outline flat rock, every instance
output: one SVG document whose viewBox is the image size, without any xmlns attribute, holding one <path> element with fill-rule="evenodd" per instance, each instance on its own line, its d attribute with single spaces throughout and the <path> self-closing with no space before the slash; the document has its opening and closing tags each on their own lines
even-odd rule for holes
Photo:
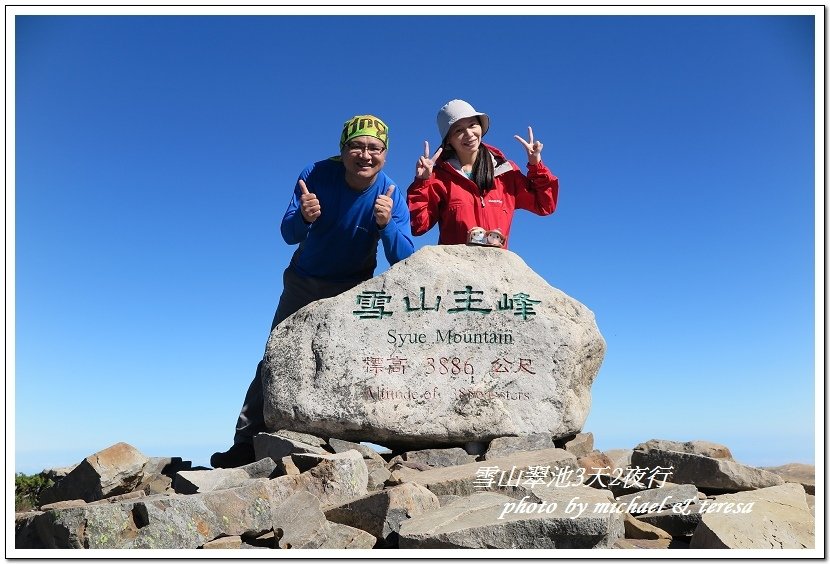
<svg viewBox="0 0 830 564">
<path fill-rule="evenodd" d="M 459 447 L 454 448 L 430 449 L 426 449 L 406 452 L 402 455 L 403 461 L 420 463 L 432 468 L 438 468 L 452 466 L 457 466 L 477 461 L 476 457 L 468 454 L 465 450 Z"/>
<path fill-rule="evenodd" d="M 458 445 L 473 441 L 489 441 L 499 436 L 544 433 L 558 438 L 580 432 L 590 408 L 590 390 L 605 354 L 605 344 L 590 309 L 548 284 L 511 251 L 462 245 L 426 246 L 379 275 L 338 296 L 307 305 L 273 329 L 266 348 L 263 372 L 266 426 L 270 429 L 289 429 L 358 442 L 366 440 L 390 446 L 425 447 Z"/>
<path fill-rule="evenodd" d="M 437 495 L 451 495 L 468 496 L 476 492 L 495 491 L 508 495 L 513 495 L 520 485 L 533 481 L 545 483 L 553 479 L 550 474 L 558 468 L 576 470 L 576 458 L 562 449 L 553 449 L 516 453 L 506 457 L 480 462 L 475 462 L 457 466 L 407 473 L 403 479 L 423 486 Z M 529 472 L 530 467 L 538 470 L 534 475 Z"/>
<path fill-rule="evenodd" d="M 275 435 L 281 437 L 289 439 L 293 441 L 313 446 L 325 448 L 327 444 L 327 439 L 312 434 L 284 429 L 280 430 L 276 431 Z"/>
<path fill-rule="evenodd" d="M 334 438 L 330 438 L 328 443 L 333 452 L 338 453 L 348 450 L 357 450 L 362 455 L 364 459 L 377 461 L 385 465 L 385 461 L 379 453 L 371 447 L 361 444 Z"/>
<path fill-rule="evenodd" d="M 700 489 L 711 492 L 732 492 L 762 488 L 781 484 L 785 481 L 776 474 L 756 468 L 746 466 L 726 458 L 715 458 L 698 454 L 649 448 L 645 450 L 633 449 L 631 465 L 647 468 L 653 471 L 658 468 L 671 469 L 667 477 L 668 481 L 683 484 L 693 484 Z"/>
<path fill-rule="evenodd" d="M 221 468 L 209 470 L 178 471 L 173 483 L 174 490 L 178 493 L 185 494 L 194 494 L 200 492 L 213 491 L 241 486 L 252 479 L 270 477 L 275 471 L 277 464 L 270 458 L 264 458 L 251 464 L 236 468 Z"/>
<path fill-rule="evenodd" d="M 515 452 L 539 450 L 554 448 L 553 439 L 551 435 L 547 434 L 531 434 L 533 435 L 497 437 L 491 441 L 484 456 L 484 460 L 503 457 Z"/>
<path fill-rule="evenodd" d="M 803 487 L 798 484 L 787 483 L 779 486 L 718 496 L 711 506 L 712 511 L 704 513 L 701 522 L 695 530 L 690 543 L 690 548 L 744 549 L 790 549 L 815 548 L 815 520 L 808 507 Z M 739 508 L 738 504 L 743 504 L 744 511 L 751 502 L 749 512 L 727 512 Z M 717 503 L 734 505 L 718 506 Z"/>
<path fill-rule="evenodd" d="M 641 450 L 655 449 L 681 452 L 721 459 L 733 460 L 732 454 L 728 447 L 717 443 L 701 440 L 688 441 L 684 442 L 660 439 L 652 439 L 640 444 L 635 448 Z"/>
<path fill-rule="evenodd" d="M 322 454 L 330 454 L 327 450 L 320 446 L 302 442 L 284 435 L 284 431 L 280 431 L 276 433 L 259 433 L 254 436 L 253 442 L 256 459 L 270 458 L 276 462 L 287 456 L 298 453 Z"/>
<path fill-rule="evenodd" d="M 539 504 L 525 505 L 520 512 L 507 512 L 508 504 L 517 503 L 515 499 L 496 493 L 489 492 L 472 495 L 405 521 L 401 526 L 399 548 L 609 548 L 623 533 L 623 520 L 620 514 L 585 514 L 576 518 L 567 514 L 565 507 Z"/>
</svg>

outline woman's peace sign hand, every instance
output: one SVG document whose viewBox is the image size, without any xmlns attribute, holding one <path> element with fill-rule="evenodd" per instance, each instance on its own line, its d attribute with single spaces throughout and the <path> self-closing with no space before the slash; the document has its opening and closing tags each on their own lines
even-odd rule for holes
<svg viewBox="0 0 830 564">
<path fill-rule="evenodd" d="M 420 157 L 416 165 L 416 178 L 419 179 L 425 180 L 429 179 L 432 174 L 433 168 L 438 158 L 442 152 L 443 148 L 439 148 L 433 155 L 431 159 L 429 156 L 429 145 L 427 141 L 425 141 L 424 155 Z"/>
<path fill-rule="evenodd" d="M 539 141 L 534 139 L 532 128 L 528 125 L 528 130 L 529 140 L 527 141 L 518 135 L 514 135 L 514 138 L 522 144 L 527 152 L 528 156 L 528 163 L 532 165 L 538 164 L 541 160 L 541 152 L 544 145 Z"/>
</svg>

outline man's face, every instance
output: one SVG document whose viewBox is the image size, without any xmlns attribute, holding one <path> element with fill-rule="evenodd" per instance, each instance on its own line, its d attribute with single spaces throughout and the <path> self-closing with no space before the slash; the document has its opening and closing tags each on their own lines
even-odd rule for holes
<svg viewBox="0 0 830 564">
<path fill-rule="evenodd" d="M 385 164 L 386 150 L 384 143 L 375 137 L 367 136 L 360 136 L 352 139 L 346 143 L 341 153 L 342 161 L 346 170 L 346 181 L 352 188 L 359 189 L 367 188 L 374 182 L 377 175 Z"/>
</svg>

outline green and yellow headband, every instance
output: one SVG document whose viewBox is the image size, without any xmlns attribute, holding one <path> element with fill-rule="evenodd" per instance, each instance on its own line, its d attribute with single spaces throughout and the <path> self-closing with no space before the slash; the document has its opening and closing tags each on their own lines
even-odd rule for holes
<svg viewBox="0 0 830 564">
<path fill-rule="evenodd" d="M 340 149 L 342 150 L 348 141 L 356 137 L 363 136 L 370 136 L 379 139 L 388 149 L 388 126 L 380 119 L 371 115 L 359 115 L 351 118 L 347 121 L 344 124 L 340 140 Z"/>
</svg>

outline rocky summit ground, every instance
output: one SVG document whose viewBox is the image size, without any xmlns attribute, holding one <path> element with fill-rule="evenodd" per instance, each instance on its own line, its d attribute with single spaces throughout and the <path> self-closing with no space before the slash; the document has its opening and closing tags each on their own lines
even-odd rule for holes
<svg viewBox="0 0 830 564">
<path fill-rule="evenodd" d="M 93 454 L 72 467 L 43 471 L 55 484 L 43 492 L 34 510 L 15 514 L 15 549 L 57 548 L 263 549 L 576 548 L 636 549 L 735 548 L 786 549 L 815 547 L 814 467 L 797 463 L 763 470 L 735 462 L 727 447 L 704 441 L 680 442 L 654 439 L 628 449 L 597 451 L 590 432 L 555 439 L 547 434 L 497 438 L 488 443 L 470 443 L 460 447 L 380 453 L 366 445 L 290 431 L 280 431 L 256 436 L 256 463 L 233 469 L 196 468 L 179 458 L 148 457 L 126 443 L 119 443 Z"/>
</svg>

